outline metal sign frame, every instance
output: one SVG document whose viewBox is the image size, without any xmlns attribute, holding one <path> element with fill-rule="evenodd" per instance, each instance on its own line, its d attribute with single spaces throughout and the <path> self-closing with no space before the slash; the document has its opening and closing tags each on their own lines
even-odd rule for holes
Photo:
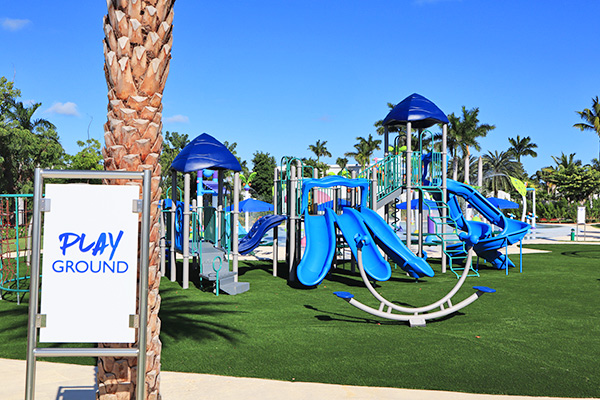
<svg viewBox="0 0 600 400">
<path fill-rule="evenodd" d="M 38 357 L 137 357 L 136 400 L 144 400 L 145 391 L 146 351 L 147 338 L 148 286 L 149 245 L 150 227 L 151 184 L 151 174 L 149 170 L 141 172 L 115 171 L 97 171 L 53 170 L 36 168 L 34 182 L 33 207 L 33 220 L 31 273 L 28 324 L 26 380 L 25 400 L 35 400 L 35 383 L 36 361 Z M 40 253 L 42 212 L 46 211 L 45 202 L 42 196 L 44 178 L 77 179 L 121 179 L 142 180 L 142 194 L 141 207 L 137 211 L 142 213 L 142 221 L 140 234 L 141 248 L 139 263 L 140 270 L 138 286 L 139 296 L 138 322 L 135 326 L 138 330 L 138 346 L 131 348 L 38 348 L 38 329 L 42 324 L 42 316 L 39 312 L 40 278 Z"/>
</svg>

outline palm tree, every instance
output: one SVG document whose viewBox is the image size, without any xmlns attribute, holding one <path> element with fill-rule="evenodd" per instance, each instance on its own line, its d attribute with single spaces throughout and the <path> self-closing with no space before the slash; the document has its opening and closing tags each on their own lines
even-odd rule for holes
<svg viewBox="0 0 600 400">
<path fill-rule="evenodd" d="M 447 135 L 447 150 L 448 154 L 452 159 L 453 164 L 452 165 L 453 175 L 452 179 L 456 181 L 458 178 L 458 154 L 457 152 L 460 147 L 459 139 L 455 127 L 457 128 L 460 124 L 460 118 L 453 113 L 452 113 L 447 116 L 449 121 Z M 439 135 L 438 139 L 441 139 L 441 135 Z"/>
<path fill-rule="evenodd" d="M 105 146 L 102 150 L 106 170 L 152 170 L 152 203 L 149 275 L 148 340 L 147 349 L 146 398 L 154 399 L 159 398 L 160 365 L 161 343 L 159 339 L 160 323 L 158 316 L 160 302 L 159 283 L 158 209 L 157 204 L 161 197 L 159 156 L 162 148 L 162 96 L 169 70 L 172 42 L 173 0 L 140 0 L 127 2 L 114 0 L 107 0 L 108 12 L 103 21 L 105 37 L 104 41 L 105 73 L 108 89 L 108 120 L 104 127 Z M 134 376 L 135 359 L 121 359 L 101 356 L 98 361 L 98 376 L 99 399 L 104 400 L 117 399 L 116 390 L 120 390 L 117 398 L 122 399 L 125 391 L 133 396 L 135 389 L 129 377 Z M 109 183 L 124 184 L 128 182 L 117 181 Z M 109 343 L 100 345 L 106 347 L 113 347 Z"/>
<path fill-rule="evenodd" d="M 537 157 L 537 153 L 534 149 L 538 148 L 537 144 L 531 142 L 531 138 L 528 136 L 521 139 L 518 134 L 516 138 L 510 138 L 508 139 L 511 145 L 509 151 L 513 153 L 517 161 L 520 162 L 521 156 L 528 156 Z"/>
<path fill-rule="evenodd" d="M 10 106 L 7 110 L 8 118 L 18 124 L 18 126 L 35 134 L 36 129 L 39 127 L 47 129 L 55 129 L 56 127 L 46 119 L 39 118 L 37 119 L 33 119 L 33 115 L 42 104 L 40 103 L 35 103 L 28 107 L 24 106 L 23 102 L 18 101 L 14 101 L 14 99 L 10 99 Z"/>
<path fill-rule="evenodd" d="M 576 111 L 576 112 L 584 122 L 574 124 L 573 127 L 578 128 L 582 131 L 590 130 L 596 133 L 600 137 L 600 105 L 598 96 L 594 97 L 596 98 L 592 98 L 592 108 L 590 109 L 587 108 L 582 111 Z M 599 151 L 599 160 L 600 158 L 600 149 Z"/>
<path fill-rule="evenodd" d="M 448 130 L 448 136 L 454 136 L 460 147 L 465 161 L 465 177 L 467 184 L 469 179 L 470 148 L 472 147 L 480 152 L 481 148 L 477 140 L 480 137 L 485 137 L 491 130 L 495 129 L 495 125 L 483 124 L 479 124 L 478 114 L 480 108 L 476 107 L 467 111 L 466 106 L 462 106 L 462 121 L 460 117 L 454 119 L 449 125 Z"/>
<path fill-rule="evenodd" d="M 327 141 L 325 141 L 317 140 L 317 142 L 313 145 L 309 145 L 307 149 L 311 151 L 316 155 L 317 159 L 317 164 L 319 164 L 321 155 L 322 156 L 331 157 L 331 153 L 327 150 L 326 145 Z"/>
<path fill-rule="evenodd" d="M 496 151 L 493 153 L 489 150 L 487 154 L 483 155 L 484 186 L 485 186 L 497 196 L 500 189 L 509 190 L 511 186 L 509 176 L 514 176 L 519 175 L 520 169 L 520 165 L 516 160 L 511 152 L 500 152 Z"/>
<path fill-rule="evenodd" d="M 568 156 L 561 152 L 561 156 L 559 157 L 551 156 L 551 157 L 557 165 L 557 168 L 561 168 L 561 167 L 567 170 L 571 170 L 572 169 L 576 166 L 580 166 L 582 165 L 582 161 L 574 158 L 576 154 L 577 153 L 570 153 Z"/>
<path fill-rule="evenodd" d="M 348 152 L 344 154 L 347 157 L 353 157 L 361 166 L 361 170 L 364 170 L 369 163 L 372 155 L 374 151 L 380 149 L 381 140 L 375 140 L 370 133 L 367 139 L 360 137 L 356 137 L 357 143 L 354 145 L 355 151 L 351 152 Z"/>
</svg>

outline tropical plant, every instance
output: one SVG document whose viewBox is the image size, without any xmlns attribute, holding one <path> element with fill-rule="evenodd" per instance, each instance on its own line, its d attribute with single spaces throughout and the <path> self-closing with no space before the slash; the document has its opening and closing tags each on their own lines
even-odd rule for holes
<svg viewBox="0 0 600 400">
<path fill-rule="evenodd" d="M 331 153 L 328 151 L 326 147 L 327 141 L 316 140 L 318 141 L 314 145 L 310 145 L 309 144 L 308 149 L 314 153 L 317 158 L 317 163 L 321 162 L 320 161 L 320 157 L 322 156 L 331 157 Z"/>
<path fill-rule="evenodd" d="M 522 138 L 517 134 L 517 137 L 508 139 L 511 146 L 508 151 L 512 152 L 516 158 L 517 162 L 521 162 L 521 157 L 526 156 L 537 157 L 537 153 L 534 149 L 538 148 L 537 144 L 531 142 L 531 138 L 529 136 Z"/>
<path fill-rule="evenodd" d="M 346 152 L 344 155 L 347 157 L 353 157 L 360 166 L 363 171 L 368 164 L 374 151 L 380 149 L 381 140 L 375 139 L 369 134 L 368 138 L 356 137 L 357 143 L 354 145 L 355 151 L 350 152 Z"/>
<path fill-rule="evenodd" d="M 462 106 L 462 117 L 457 117 L 452 114 L 452 120 L 449 115 L 448 137 L 452 137 L 461 149 L 464 160 L 465 176 L 467 180 L 470 175 L 470 151 L 471 147 L 478 151 L 482 150 L 477 139 L 485 136 L 496 127 L 494 125 L 486 124 L 480 124 L 478 119 L 479 109 L 478 107 L 467 110 L 465 106 Z"/>
<path fill-rule="evenodd" d="M 43 119 L 33 119 L 33 115 L 41 104 L 37 103 L 30 107 L 24 106 L 22 102 L 16 101 L 16 98 L 20 96 L 20 91 L 14 87 L 13 83 L 2 77 L 0 81 L 0 149 L 0 193 L 31 193 L 33 189 L 33 178 L 35 168 L 60 168 L 64 166 L 65 158 L 65 153 L 53 124 Z"/>
<path fill-rule="evenodd" d="M 598 96 L 594 97 L 596 98 L 592 98 L 592 108 L 590 109 L 587 108 L 582 111 L 576 111 L 576 112 L 584 122 L 575 124 L 572 126 L 581 130 L 581 131 L 585 131 L 589 130 L 595 132 L 600 138 L 600 105 Z"/>
<path fill-rule="evenodd" d="M 336 159 L 336 163 L 340 168 L 340 174 L 341 172 L 341 171 L 345 170 L 349 161 L 348 158 L 344 157 L 339 157 Z"/>
<path fill-rule="evenodd" d="M 496 197 L 499 190 L 507 191 L 511 190 L 511 185 L 509 176 L 516 176 L 520 175 L 520 165 L 515 159 L 513 154 L 509 152 L 488 151 L 483 157 L 484 187 L 493 193 Z"/>
<path fill-rule="evenodd" d="M 135 171 L 152 170 L 152 204 L 156 206 L 161 196 L 160 182 L 161 168 L 159 162 L 162 146 L 162 97 L 168 75 L 171 56 L 174 0 L 147 0 L 127 1 L 107 0 L 108 12 L 103 22 L 105 36 L 104 43 L 105 73 L 108 89 L 108 109 L 103 152 L 105 169 Z M 146 398 L 159 399 L 160 365 L 161 343 L 159 338 L 160 324 L 158 316 L 160 303 L 159 288 L 159 245 L 151 244 L 149 268 L 149 298 L 148 327 L 146 387 Z M 134 373 L 135 359 L 127 358 L 99 357 L 97 375 L 99 400 L 126 399 L 135 393 Z M 153 206 L 151 218 L 151 238 L 158 242 L 158 208 Z M 109 182 L 115 184 L 126 184 L 121 180 Z M 105 347 L 112 347 L 112 344 L 101 344 Z"/>
</svg>

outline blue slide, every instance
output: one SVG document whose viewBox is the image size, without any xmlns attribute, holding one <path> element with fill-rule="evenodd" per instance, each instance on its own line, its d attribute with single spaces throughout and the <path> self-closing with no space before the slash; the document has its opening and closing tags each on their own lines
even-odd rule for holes
<svg viewBox="0 0 600 400">
<path fill-rule="evenodd" d="M 500 233 L 494 236 L 492 235 L 491 228 L 487 229 L 482 227 L 483 223 L 474 221 L 466 221 L 463 216 L 457 201 L 450 199 L 449 204 L 451 216 L 455 217 L 457 222 L 457 228 L 466 231 L 470 240 L 475 243 L 474 249 L 478 256 L 483 258 L 497 268 L 502 269 L 508 265 L 514 267 L 514 264 L 503 254 L 498 251 L 507 244 L 510 245 L 519 241 L 526 235 L 530 228 L 530 224 L 508 218 L 475 189 L 467 185 L 448 179 L 447 184 L 448 193 L 452 195 L 462 197 L 487 219 L 495 225 L 502 229 Z"/>
<path fill-rule="evenodd" d="M 378 245 L 392 260 L 412 277 L 417 278 L 425 276 L 434 277 L 434 272 L 426 260 L 415 255 L 399 238 L 391 227 L 385 221 L 381 216 L 374 211 L 366 207 L 361 207 L 360 212 L 352 209 L 347 210 L 357 215 L 365 222 L 367 227 L 372 234 L 375 241 Z"/>
<path fill-rule="evenodd" d="M 238 250 L 239 254 L 244 255 L 249 253 L 259 245 L 263 236 L 268 230 L 276 227 L 283 222 L 287 218 L 284 216 L 270 214 L 272 215 L 266 215 L 255 222 L 246 236 L 239 241 Z"/>
<path fill-rule="evenodd" d="M 330 209 L 325 209 L 325 215 L 309 215 L 307 210 L 304 213 L 304 217 L 306 240 L 306 246 L 304 254 L 301 261 L 296 268 L 296 274 L 300 283 L 306 286 L 313 286 L 319 284 L 325 277 L 329 271 L 334 257 L 336 246 L 336 236 L 334 223 L 335 217 L 335 213 Z"/>
<path fill-rule="evenodd" d="M 336 214 L 336 222 L 341 231 L 355 258 L 357 257 L 357 248 L 355 238 L 357 234 L 361 237 L 371 237 L 363 219 L 357 211 L 351 208 L 344 208 L 341 216 Z M 374 279 L 378 281 L 387 281 L 391 276 L 391 268 L 389 264 L 383 257 L 376 246 L 366 246 L 362 248 L 362 255 L 363 265 L 366 273 Z"/>
</svg>

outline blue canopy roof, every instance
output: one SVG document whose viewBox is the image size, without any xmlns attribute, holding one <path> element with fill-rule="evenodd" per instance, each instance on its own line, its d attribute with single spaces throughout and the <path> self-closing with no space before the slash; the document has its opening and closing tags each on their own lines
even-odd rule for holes
<svg viewBox="0 0 600 400">
<path fill-rule="evenodd" d="M 386 126 L 401 124 L 405 124 L 410 121 L 414 129 L 424 129 L 438 123 L 449 123 L 448 118 L 435 104 L 426 98 L 416 93 L 413 93 L 395 106 L 383 120 L 383 125 Z"/>
<path fill-rule="evenodd" d="M 177 171 L 185 173 L 206 169 L 228 170 L 241 171 L 241 167 L 239 162 L 233 154 L 221 143 L 213 137 L 205 132 L 197 137 L 191 142 L 179 153 L 171 164 L 171 168 Z"/>
</svg>

